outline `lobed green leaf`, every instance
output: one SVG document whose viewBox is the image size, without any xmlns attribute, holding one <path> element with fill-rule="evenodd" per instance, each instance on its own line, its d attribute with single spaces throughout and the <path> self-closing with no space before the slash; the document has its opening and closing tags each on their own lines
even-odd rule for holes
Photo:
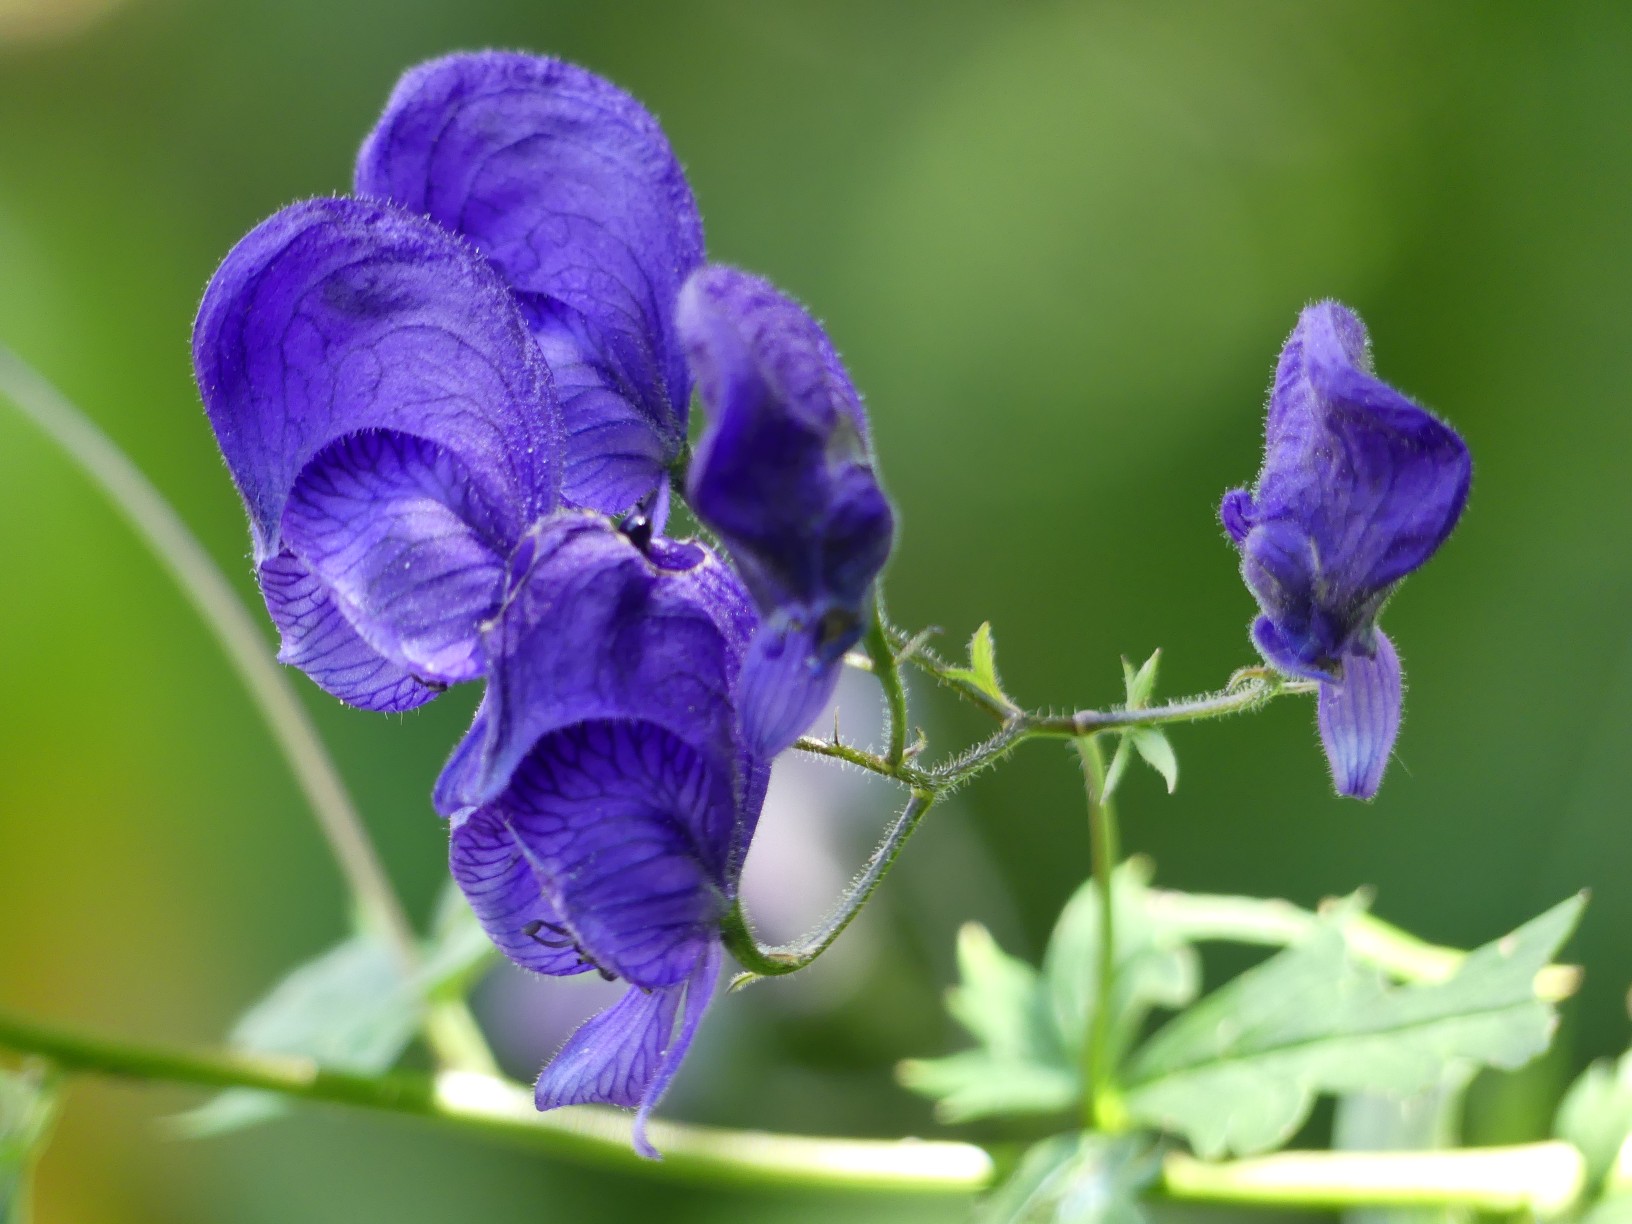
<svg viewBox="0 0 1632 1224">
<path fill-rule="evenodd" d="M 1554 1010 L 1535 995 L 1534 979 L 1580 918 L 1581 897 L 1563 902 L 1507 937 L 1472 952 L 1455 974 L 1444 982 L 1391 988 L 1380 973 L 1355 961 L 1342 938 L 1343 911 L 1332 913 L 1310 937 L 1237 978 L 1165 1026 L 1134 1057 L 1125 1075 L 1125 1105 L 1132 1120 L 1183 1134 L 1203 1158 L 1265 1151 L 1285 1142 L 1306 1117 L 1318 1092 L 1416 1093 L 1431 1087 L 1451 1060 L 1512 1069 L 1545 1049 L 1555 1024 Z"/>
</svg>

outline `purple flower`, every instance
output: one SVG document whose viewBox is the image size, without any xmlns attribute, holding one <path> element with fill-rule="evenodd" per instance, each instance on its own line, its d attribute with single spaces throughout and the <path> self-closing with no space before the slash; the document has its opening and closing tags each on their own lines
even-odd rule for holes
<svg viewBox="0 0 1632 1224">
<path fill-rule="evenodd" d="M 741 705 L 746 732 L 757 751 L 769 755 L 791 743 L 831 696 L 843 655 L 864 632 L 872 584 L 890 554 L 894 518 L 874 472 L 862 402 L 823 329 L 806 311 L 762 279 L 728 267 L 708 266 L 689 277 L 678 298 L 678 329 L 711 419 L 689 470 L 688 499 L 697 516 L 723 539 L 765 617 L 745 661 Z"/>
<path fill-rule="evenodd" d="M 733 698 L 754 614 L 734 576 L 706 549 L 694 543 L 632 538 L 596 516 L 568 511 L 541 524 L 518 551 L 502 609 L 482 636 L 492 678 L 483 708 L 438 784 L 438 805 L 452 817 L 451 869 L 492 941 L 515 963 L 554 976 L 592 971 L 630 983 L 623 1000 L 585 1023 L 543 1071 L 535 1091 L 539 1109 L 592 1101 L 639 1107 L 634 1141 L 643 1154 L 655 1155 L 644 1135 L 645 1121 L 681 1063 L 713 990 L 722 958 L 719 927 L 736 894 L 738 874 L 763 800 L 769 764 L 741 744 Z"/>
<path fill-rule="evenodd" d="M 1223 525 L 1242 553 L 1242 574 L 1263 610 L 1252 626 L 1252 639 L 1268 662 L 1288 674 L 1320 681 L 1319 726 L 1339 794 L 1368 798 L 1376 794 L 1400 724 L 1402 673 L 1393 646 L 1375 622 L 1399 580 L 1426 562 L 1454 528 L 1466 501 L 1471 472 L 1468 449 L 1454 430 L 1374 376 L 1365 328 L 1352 312 L 1330 300 L 1307 307 L 1281 353 L 1268 410 L 1265 460 L 1254 490 L 1230 490 L 1220 507 Z"/>
<path fill-rule="evenodd" d="M 230 252 L 207 290 L 193 334 L 197 379 L 224 456 L 249 512 L 257 577 L 283 640 L 281 655 L 343 701 L 374 710 L 403 710 L 421 704 L 446 686 L 480 674 L 475 628 L 496 606 L 506 555 L 529 523 L 556 508 L 559 485 L 559 414 L 547 370 L 508 290 L 487 263 L 441 227 L 386 205 L 352 200 L 315 200 L 285 209 L 254 230 Z"/>
<path fill-rule="evenodd" d="M 673 303 L 684 276 L 702 261 L 701 223 L 681 172 L 655 120 L 623 92 L 571 64 L 519 55 L 480 52 L 437 60 L 407 73 L 358 159 L 359 199 L 314 200 L 279 211 L 232 250 L 209 285 L 194 331 L 195 370 L 210 420 L 251 517 L 257 578 L 282 638 L 281 655 L 342 701 L 376 710 L 405 710 L 482 671 L 476 629 L 497 605 L 507 555 L 528 527 L 562 503 L 616 513 L 639 509 L 660 525 L 666 512 L 667 468 L 683 448 L 690 381 L 674 332 Z"/>
</svg>

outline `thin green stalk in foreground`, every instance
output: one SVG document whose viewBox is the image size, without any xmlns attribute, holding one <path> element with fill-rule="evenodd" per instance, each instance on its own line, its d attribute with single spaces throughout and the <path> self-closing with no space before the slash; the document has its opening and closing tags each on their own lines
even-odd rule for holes
<svg viewBox="0 0 1632 1224">
<path fill-rule="evenodd" d="M 1494 1148 L 1382 1153 L 1290 1151 L 1232 1162 L 1208 1163 L 1183 1154 L 1170 1154 L 1164 1161 L 1161 1189 L 1169 1198 L 1205 1202 L 1339 1209 L 1359 1205 L 1434 1208 L 1459 1207 L 1490 1213 L 1528 1212 L 1545 1217 L 1558 1215 L 1576 1201 L 1584 1184 L 1585 1164 L 1581 1152 L 1567 1142 L 1553 1141 Z"/>
<path fill-rule="evenodd" d="M 526 1087 L 491 1075 L 449 1070 L 433 1076 L 401 1072 L 372 1077 L 328 1071 L 307 1058 L 227 1052 L 199 1052 L 145 1047 L 56 1031 L 0 1013 L 0 1046 L 44 1056 L 63 1069 L 215 1088 L 243 1087 L 273 1092 L 285 1097 L 421 1118 L 446 1129 L 518 1143 L 582 1163 L 714 1184 L 743 1184 L 970 1195 L 990 1184 L 995 1166 L 984 1150 L 965 1143 L 910 1140 L 824 1139 L 651 1122 L 648 1133 L 665 1158 L 653 1163 L 638 1156 L 631 1147 L 629 1115 L 603 1107 L 579 1107 L 539 1114 Z"/>
<path fill-rule="evenodd" d="M 341 777 L 280 667 L 274 662 L 262 632 L 215 563 L 172 506 L 116 444 L 42 376 L 0 344 L 0 391 L 86 474 L 166 568 L 218 642 L 262 716 L 296 780 L 343 875 L 362 925 L 387 941 L 409 973 L 421 959 L 416 936 Z M 429 1010 L 425 1035 L 444 1061 L 471 1069 L 494 1070 L 492 1058 L 461 1001 L 440 1001 Z"/>
<path fill-rule="evenodd" d="M 1091 1128 L 1109 1133 L 1122 1129 L 1126 1121 L 1117 1085 L 1110 1041 L 1111 998 L 1115 988 L 1116 966 L 1113 875 L 1120 851 L 1115 811 L 1107 786 L 1106 762 L 1096 736 L 1087 736 L 1073 741 L 1083 768 L 1090 831 L 1092 875 L 1095 882 L 1099 917 L 1095 1000 L 1085 1044 L 1083 1066 L 1087 1087 L 1087 1120 Z"/>
<path fill-rule="evenodd" d="M 660 1162 L 643 1161 L 630 1147 L 628 1115 L 600 1107 L 580 1107 L 539 1115 L 525 1086 L 483 1074 L 448 1070 L 433 1076 L 398 1072 L 372 1077 L 325 1071 L 309 1059 L 288 1056 L 161 1049 L 66 1033 L 0 1013 L 0 1047 L 45 1057 L 59 1069 L 213 1088 L 249 1087 L 297 1100 L 339 1105 L 416 1118 L 446 1130 L 518 1144 L 581 1163 L 678 1180 L 723 1184 L 968 1196 L 991 1187 L 997 1169 L 984 1149 L 960 1142 L 800 1137 L 653 1121 L 649 1135 L 666 1157 Z M 1177 1200 L 1295 1207 L 1462 1206 L 1497 1212 L 1524 1210 L 1553 1215 L 1576 1200 L 1583 1181 L 1583 1157 L 1570 1144 L 1550 1142 L 1515 1147 L 1403 1153 L 1293 1152 L 1230 1162 L 1203 1162 L 1178 1152 L 1166 1157 L 1155 1193 Z"/>
<path fill-rule="evenodd" d="M 1271 947 L 1291 946 L 1309 935 L 1321 921 L 1321 915 L 1283 900 L 1199 894 L 1153 889 L 1147 894 L 1151 918 L 1170 934 L 1186 942 L 1223 941 Z M 1469 956 L 1460 949 L 1431 944 L 1365 911 L 1350 915 L 1342 924 L 1342 935 L 1356 959 L 1371 965 L 1404 982 L 1432 983 L 1447 980 Z M 1543 967 L 1535 977 L 1537 998 L 1557 1003 L 1572 996 L 1580 986 L 1583 971 L 1576 965 L 1554 964 Z"/>
</svg>

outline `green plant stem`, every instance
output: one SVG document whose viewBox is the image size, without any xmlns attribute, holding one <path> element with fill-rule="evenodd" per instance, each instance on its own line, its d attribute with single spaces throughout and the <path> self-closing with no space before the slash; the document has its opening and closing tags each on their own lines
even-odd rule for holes
<svg viewBox="0 0 1632 1224">
<path fill-rule="evenodd" d="M 989 1184 L 994 1164 L 982 1149 L 965 1143 L 812 1138 L 652 1122 L 649 1136 L 666 1157 L 662 1162 L 643 1161 L 631 1148 L 628 1114 L 590 1106 L 537 1114 L 529 1089 L 504 1079 L 463 1071 L 445 1071 L 433 1076 L 398 1072 L 372 1078 L 329 1071 L 302 1057 L 222 1052 L 199 1052 L 138 1046 L 58 1031 L 0 1014 L 0 1046 L 44 1056 L 63 1069 L 216 1088 L 253 1088 L 288 1097 L 418 1117 L 451 1129 L 529 1145 L 541 1151 L 586 1163 L 689 1180 L 795 1187 L 826 1187 L 968 1195 Z"/>
<path fill-rule="evenodd" d="M 873 627 L 886 648 L 874 654 L 878 642 L 869 633 L 869 654 L 853 663 L 879 675 L 891 702 L 891 748 L 885 756 L 839 741 L 807 736 L 795 741 L 798 750 L 838 760 L 901 783 L 923 798 L 923 811 L 910 806 L 889 832 L 855 884 L 841 898 L 829 923 L 798 945 L 772 949 L 757 945 L 739 903 L 725 919 L 726 944 L 744 967 L 757 976 L 791 972 L 811 963 L 852 919 L 893 864 L 897 852 L 929 805 L 955 791 L 1031 739 L 1069 737 L 1081 745 L 1101 731 L 1212 719 L 1258 708 L 1279 696 L 1312 692 L 1313 685 L 1284 679 L 1265 668 L 1247 668 L 1236 673 L 1221 691 L 1156 706 L 1105 711 L 1085 710 L 1062 716 L 1015 709 L 996 702 L 988 693 L 956 677 L 955 670 L 928 651 L 919 639 L 907 639 L 889 626 L 876 606 Z M 905 729 L 905 700 L 896 671 L 898 664 L 909 660 L 998 718 L 1001 725 L 992 736 L 942 764 L 926 768 L 906 759 L 903 740 L 899 755 L 895 731 Z M 883 679 L 886 668 L 893 679 Z"/>
<path fill-rule="evenodd" d="M 1126 1120 L 1120 1101 L 1110 1043 L 1111 1000 L 1115 989 L 1115 909 L 1112 881 L 1119 855 L 1118 834 L 1114 805 L 1106 786 L 1106 764 L 1097 736 L 1086 736 L 1073 741 L 1083 768 L 1090 834 L 1090 855 L 1099 909 L 1099 933 L 1096 966 L 1096 997 L 1084 1048 L 1084 1070 L 1087 1087 L 1086 1120 L 1090 1127 L 1105 1133 L 1124 1129 Z"/>
<path fill-rule="evenodd" d="M 779 947 L 760 946 L 738 901 L 722 922 L 722 935 L 726 947 L 748 973 L 757 977 L 781 976 L 804 968 L 827 950 L 863 908 L 885 876 L 935 800 L 933 792 L 914 789 L 908 801 L 826 920 L 813 932 L 797 943 Z"/>
<path fill-rule="evenodd" d="M 870 621 L 863 642 L 875 676 L 884 692 L 888 709 L 888 752 L 885 759 L 890 766 L 899 769 L 904 763 L 908 730 L 908 711 L 905 691 L 894 651 L 888 636 L 881 590 L 875 585 Z"/>
<path fill-rule="evenodd" d="M 1265 1157 L 1220 1163 L 1204 1162 L 1178 1152 L 1165 1158 L 1160 1189 L 1171 1199 L 1310 1208 L 1341 1208 L 1362 1205 L 1406 1207 L 1461 1207 L 1489 1213 L 1530 1212 L 1543 1216 L 1557 1215 L 1576 1201 L 1585 1179 L 1582 1153 L 1568 1143 L 1555 1141 L 1496 1148 L 1377 1153 L 1355 1152 L 1284 1152 Z"/>
<path fill-rule="evenodd" d="M 326 1071 L 307 1058 L 151 1047 L 62 1031 L 0 1013 L 0 1048 L 46 1058 L 56 1069 L 210 1088 L 250 1088 L 297 1100 L 413 1117 L 450 1131 L 511 1143 L 582 1163 L 670 1179 L 725 1184 L 971 1195 L 991 1186 L 995 1165 L 984 1149 L 960 1142 L 802 1137 L 653 1121 L 649 1135 L 666 1157 L 660 1162 L 643 1161 L 629 1146 L 629 1115 L 601 1107 L 579 1107 L 538 1115 L 524 1085 L 464 1070 L 431 1075 L 398 1072 L 372 1077 Z M 1571 1144 L 1552 1142 L 1511 1147 L 1403 1153 L 1293 1152 L 1237 1161 L 1205 1162 L 1177 1153 L 1166 1156 L 1156 1192 L 1177 1201 L 1293 1207 L 1460 1206 L 1495 1212 L 1526 1210 L 1552 1215 L 1574 1203 L 1583 1181 L 1583 1159 Z"/>
<path fill-rule="evenodd" d="M 168 571 L 216 639 L 265 722 L 297 782 L 342 873 L 362 925 L 387 941 L 409 973 L 418 967 L 420 956 L 416 935 L 344 783 L 282 670 L 275 662 L 260 629 L 211 557 L 168 501 L 111 439 L 51 384 L 6 347 L 0 345 L 0 391 L 89 477 Z M 453 1026 L 475 1029 L 462 1000 L 444 1000 L 432 1006 L 426 1036 L 446 1062 L 487 1071 L 494 1066 L 484 1042 L 466 1040 L 444 1050 L 439 1033 Z"/>
<path fill-rule="evenodd" d="M 1314 930 L 1322 916 L 1283 900 L 1185 893 L 1154 889 L 1147 895 L 1151 919 L 1184 942 L 1222 941 L 1280 947 L 1296 943 Z M 1464 950 L 1432 944 L 1364 911 L 1345 920 L 1342 933 L 1355 957 L 1404 982 L 1440 982 L 1452 976 L 1469 955 Z M 1559 1002 L 1577 992 L 1583 974 L 1578 966 L 1554 963 L 1538 971 L 1535 984 L 1538 997 L 1549 1002 Z"/>
<path fill-rule="evenodd" d="M 1315 690 L 1309 682 L 1287 680 L 1263 669 L 1251 668 L 1238 672 L 1224 690 L 1139 709 L 1083 710 L 1063 716 L 1023 710 L 1003 716 L 999 730 L 983 742 L 939 765 L 926 768 L 835 741 L 803 736 L 794 745 L 802 751 L 836 758 L 869 771 L 942 796 L 959 787 L 1012 752 L 1020 744 L 1033 739 L 1081 738 L 1101 731 L 1209 720 L 1254 710 L 1281 696 L 1306 694 Z M 930 664 L 928 671 L 984 709 L 993 710 L 991 698 L 963 681 L 941 675 L 941 664 Z"/>
</svg>

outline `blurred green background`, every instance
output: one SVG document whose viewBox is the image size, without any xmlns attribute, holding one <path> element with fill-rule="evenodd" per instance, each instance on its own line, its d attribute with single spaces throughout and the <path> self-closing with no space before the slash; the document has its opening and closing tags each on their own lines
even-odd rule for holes
<svg viewBox="0 0 1632 1224">
<path fill-rule="evenodd" d="M 713 256 L 769 273 L 823 316 L 870 402 L 882 466 L 905 523 L 889 586 L 898 620 L 943 626 L 950 646 L 990 618 L 1010 689 L 1032 703 L 1103 704 L 1119 697 L 1118 657 L 1164 647 L 1164 692 L 1209 688 L 1252 658 L 1244 630 L 1252 610 L 1213 515 L 1219 493 L 1256 471 L 1261 402 L 1278 346 L 1306 300 L 1336 295 L 1371 325 L 1380 373 L 1454 420 L 1474 449 L 1475 492 L 1457 537 L 1388 610 L 1412 688 L 1397 764 L 1371 807 L 1331 796 L 1306 704 L 1175 734 L 1184 774 L 1175 798 L 1142 775 L 1125 792 L 1125 836 L 1171 886 L 1317 899 L 1371 883 L 1380 913 L 1442 942 L 1481 943 L 1583 885 L 1595 895 L 1571 954 L 1590 968 L 1552 1061 L 1475 1093 L 1472 1133 L 1487 1140 L 1538 1135 L 1571 1068 L 1627 1044 L 1632 790 L 1632 478 L 1632 224 L 1632 6 L 1449 3 L 564 3 L 547 0 L 0 0 L 0 337 L 53 378 L 129 450 L 252 599 L 244 522 L 192 388 L 186 340 L 195 303 L 216 261 L 251 224 L 292 198 L 346 190 L 353 151 L 403 67 L 452 48 L 505 44 L 568 56 L 618 80 L 661 116 L 701 198 Z M 97 493 L 15 414 L 0 414 L 0 1005 L 136 1038 L 213 1042 L 271 979 L 339 934 L 345 917 L 338 879 L 254 710 L 188 606 Z M 841 990 L 772 984 L 720 1004 L 672 1102 L 678 1116 L 839 1134 L 930 1133 L 927 1108 L 891 1085 L 894 1060 L 951 1048 L 939 1002 L 958 920 L 986 920 L 1012 949 L 1034 954 L 1087 863 L 1078 778 L 1064 752 L 1035 746 L 936 816 L 889 885 Z M 42 1220 L 56 1222 L 574 1220 L 960 1220 L 964 1204 L 705 1191 L 588 1172 L 370 1117 L 312 1112 L 228 1139 L 184 1144 L 154 1124 L 191 1095 L 83 1083 L 42 1168 Z M 299 680 L 408 898 L 423 914 L 445 873 L 443 833 L 424 796 L 474 697 L 458 693 L 407 719 L 347 713 Z M 536 1067 L 515 976 L 481 996 L 518 1075 Z M 857 858 L 884 809 L 852 791 L 839 846 Z M 973 727 L 924 693 L 921 714 L 945 746 Z M 761 872 L 810 883 L 797 840 Z"/>
</svg>

